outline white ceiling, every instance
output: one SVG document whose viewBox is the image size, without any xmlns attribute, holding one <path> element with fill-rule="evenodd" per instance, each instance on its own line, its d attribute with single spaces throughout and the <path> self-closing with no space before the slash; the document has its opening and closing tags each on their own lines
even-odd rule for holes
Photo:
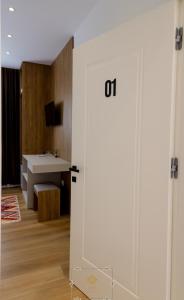
<svg viewBox="0 0 184 300">
<path fill-rule="evenodd" d="M 23 60 L 26 61 L 50 64 L 56 57 L 71 36 L 73 36 L 77 29 L 99 0 L 1 0 L 1 62 L 3 67 L 19 68 Z M 15 12 L 10 13 L 8 9 L 11 6 L 15 8 Z M 13 37 L 11 39 L 6 36 L 11 33 Z M 10 51 L 10 55 L 6 55 L 6 51 Z"/>
</svg>

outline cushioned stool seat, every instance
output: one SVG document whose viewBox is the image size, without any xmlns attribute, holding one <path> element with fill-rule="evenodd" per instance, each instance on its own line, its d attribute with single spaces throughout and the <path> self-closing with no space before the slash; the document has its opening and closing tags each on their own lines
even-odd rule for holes
<svg viewBox="0 0 184 300">
<path fill-rule="evenodd" d="M 41 222 L 56 219 L 60 217 L 60 190 L 56 185 L 48 183 L 49 184 L 43 183 L 45 184 L 35 184 L 34 187 L 34 209 L 39 211 L 38 212 L 38 221 Z"/>
</svg>

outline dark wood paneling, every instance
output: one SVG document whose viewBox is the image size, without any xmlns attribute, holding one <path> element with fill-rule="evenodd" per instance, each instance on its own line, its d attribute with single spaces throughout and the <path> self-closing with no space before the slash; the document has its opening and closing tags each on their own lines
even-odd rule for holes
<svg viewBox="0 0 184 300">
<path fill-rule="evenodd" d="M 71 161 L 71 153 L 72 131 L 72 58 L 73 42 L 73 38 L 69 40 L 69 41 L 53 63 L 51 67 L 52 85 L 52 97 L 55 103 L 63 103 L 63 122 L 61 126 L 57 126 L 53 128 L 52 150 L 57 150 L 60 156 L 64 159 Z"/>
<path fill-rule="evenodd" d="M 21 90 L 22 88 L 21 101 L 22 116 L 21 125 L 21 148 L 23 154 L 36 154 L 44 152 L 48 150 L 57 150 L 59 155 L 64 159 L 71 161 L 71 151 L 72 129 L 72 61 L 73 39 L 72 37 L 53 63 L 52 66 L 48 66 L 34 63 L 24 62 L 21 69 Z M 46 127 L 45 118 L 44 105 L 53 99 L 56 104 L 62 102 L 63 106 L 62 117 L 62 125 L 53 127 L 52 128 Z"/>
<path fill-rule="evenodd" d="M 46 151 L 49 146 L 48 140 L 51 144 L 51 133 L 47 130 L 45 120 L 45 116 L 44 107 L 46 102 L 50 101 L 51 95 L 51 67 L 49 66 L 31 63 L 25 62 L 22 64 L 21 73 L 22 95 L 21 99 L 22 115 L 22 154 L 37 154 Z"/>
</svg>

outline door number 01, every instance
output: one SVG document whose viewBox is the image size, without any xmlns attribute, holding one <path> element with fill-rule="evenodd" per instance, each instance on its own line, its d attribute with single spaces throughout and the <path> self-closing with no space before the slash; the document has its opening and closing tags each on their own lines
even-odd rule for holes
<svg viewBox="0 0 184 300">
<path fill-rule="evenodd" d="M 112 80 L 114 81 L 109 80 L 108 79 L 105 83 L 105 96 L 107 97 L 116 96 L 116 79 Z"/>
</svg>

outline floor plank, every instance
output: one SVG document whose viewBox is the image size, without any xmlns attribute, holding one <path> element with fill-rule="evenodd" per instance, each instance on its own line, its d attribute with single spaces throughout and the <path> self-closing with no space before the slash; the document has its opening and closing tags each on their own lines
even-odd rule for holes
<svg viewBox="0 0 184 300">
<path fill-rule="evenodd" d="M 71 289 L 68 277 L 69 271 L 69 243 L 70 221 L 69 215 L 62 217 L 58 220 L 40 223 L 37 220 L 37 213 L 31 210 L 26 210 L 21 191 L 21 189 L 3 189 L 3 194 L 17 194 L 21 212 L 21 221 L 16 223 L 8 224 L 2 224 L 2 247 L 1 288 L 1 296 L 3 300 L 43 300 L 55 300 L 59 299 L 66 300 L 72 300 L 77 296 L 83 299 L 87 299 L 81 292 L 75 289 L 71 295 Z"/>
</svg>

